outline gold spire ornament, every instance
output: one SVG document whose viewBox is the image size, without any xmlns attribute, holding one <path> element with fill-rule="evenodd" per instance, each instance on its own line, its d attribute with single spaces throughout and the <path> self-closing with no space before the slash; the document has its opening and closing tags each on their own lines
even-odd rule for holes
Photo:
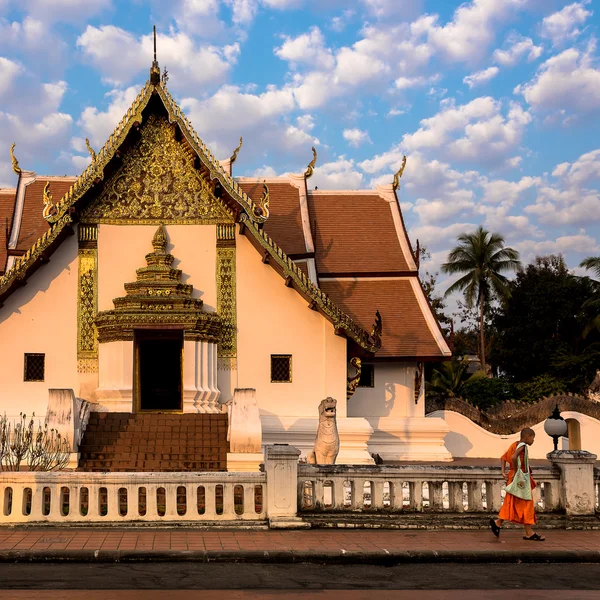
<svg viewBox="0 0 600 600">
<path fill-rule="evenodd" d="M 156 25 L 153 28 L 153 39 L 154 49 L 153 60 L 152 65 L 150 71 L 150 80 L 151 84 L 155 85 L 159 85 L 161 81 L 161 73 L 159 65 L 157 59 L 157 53 L 156 30 Z"/>
<path fill-rule="evenodd" d="M 13 142 L 10 148 L 10 154 L 12 165 L 12 169 L 15 174 L 21 174 L 22 171 L 16 158 L 14 154 L 14 149 L 16 145 L 17 144 Z"/>
<path fill-rule="evenodd" d="M 400 169 L 394 174 L 393 184 L 393 190 L 395 191 L 399 188 L 400 182 L 400 180 L 403 174 L 406 165 L 407 159 L 405 155 L 404 154 L 402 161 Z"/>
<path fill-rule="evenodd" d="M 230 158 L 230 165 L 231 165 L 236 161 L 238 154 L 242 147 L 243 141 L 243 139 L 241 135 L 240 137 L 238 146 L 235 149 L 231 157 Z"/>
<path fill-rule="evenodd" d="M 306 179 L 310 178 L 313 174 L 317 159 L 317 152 L 315 148 L 316 147 L 312 147 L 313 157 L 312 161 L 310 162 L 304 175 Z"/>
<path fill-rule="evenodd" d="M 92 159 L 92 161 L 93 163 L 96 159 L 96 153 L 91 146 L 88 138 L 85 139 L 86 147 Z"/>
<path fill-rule="evenodd" d="M 43 211 L 43 216 L 45 220 L 47 220 L 56 214 L 56 208 L 53 202 L 53 197 L 50 191 L 50 183 L 51 182 L 47 181 L 43 191 L 43 204 L 44 202 Z"/>
</svg>

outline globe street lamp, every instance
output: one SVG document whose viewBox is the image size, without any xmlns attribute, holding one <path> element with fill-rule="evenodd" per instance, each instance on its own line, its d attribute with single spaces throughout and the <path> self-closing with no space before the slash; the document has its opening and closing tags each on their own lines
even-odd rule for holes
<svg viewBox="0 0 600 600">
<path fill-rule="evenodd" d="M 554 410 L 550 417 L 544 422 L 544 430 L 549 436 L 553 438 L 554 444 L 554 451 L 558 451 L 558 439 L 566 434 L 568 430 L 568 425 L 561 415 L 557 404 Z"/>
</svg>

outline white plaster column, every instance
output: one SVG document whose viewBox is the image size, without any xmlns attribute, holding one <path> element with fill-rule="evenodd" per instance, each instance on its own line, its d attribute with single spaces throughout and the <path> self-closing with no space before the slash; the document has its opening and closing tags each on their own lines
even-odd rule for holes
<svg viewBox="0 0 600 600">
<path fill-rule="evenodd" d="M 597 459 L 597 455 L 584 451 L 554 451 L 547 454 L 547 458 L 551 461 L 554 466 L 558 467 L 561 473 L 560 488 L 561 504 L 564 508 L 567 515 L 595 515 L 594 463 Z"/>
<path fill-rule="evenodd" d="M 256 396 L 256 390 L 251 388 L 236 389 L 232 400 L 229 406 L 228 433 L 227 438 L 230 445 L 230 451 L 227 455 L 227 470 L 241 472 L 258 472 L 260 465 L 263 461 L 263 455 L 261 451 L 262 435 L 262 428 Z"/>
<path fill-rule="evenodd" d="M 298 458 L 301 452 L 292 446 L 285 444 L 277 444 L 266 447 L 266 452 L 267 498 L 266 509 L 270 527 L 275 528 L 306 528 L 311 526 L 297 517 L 298 507 L 297 485 L 298 473 Z"/>
<path fill-rule="evenodd" d="M 97 390 L 98 410 L 105 410 L 109 412 L 133 412 L 133 341 L 116 341 L 99 344 L 99 386 Z"/>
<path fill-rule="evenodd" d="M 183 411 L 194 413 L 221 413 L 220 405 L 218 404 L 219 392 L 217 385 L 217 348 L 216 344 L 203 341 L 184 341 L 183 374 Z"/>
</svg>

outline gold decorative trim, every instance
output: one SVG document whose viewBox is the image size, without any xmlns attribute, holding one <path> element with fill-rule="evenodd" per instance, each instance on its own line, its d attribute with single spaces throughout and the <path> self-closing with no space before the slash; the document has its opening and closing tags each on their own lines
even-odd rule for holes
<svg viewBox="0 0 600 600">
<path fill-rule="evenodd" d="M 77 372 L 81 374 L 98 373 L 98 359 L 82 359 L 77 359 Z"/>
<path fill-rule="evenodd" d="M 317 152 L 314 146 L 313 148 L 312 146 L 313 158 L 309 164 L 308 163 L 307 169 L 304 174 L 305 178 L 307 179 L 311 177 L 313 175 L 317 160 Z"/>
<path fill-rule="evenodd" d="M 362 369 L 362 360 L 358 357 L 351 357 L 350 364 L 356 371 L 353 376 L 348 376 L 347 381 L 347 399 L 350 399 L 354 394 L 357 388 L 360 381 Z"/>
<path fill-rule="evenodd" d="M 92 161 L 93 163 L 96 159 L 96 153 L 91 146 L 91 145 L 88 138 L 85 138 L 85 141 L 86 147 L 92 159 Z"/>
<path fill-rule="evenodd" d="M 217 224 L 217 240 L 223 241 L 224 240 L 235 240 L 235 224 Z"/>
<path fill-rule="evenodd" d="M 10 147 L 10 154 L 12 166 L 12 169 L 15 174 L 21 174 L 22 171 L 16 158 L 14 154 L 14 148 L 16 147 L 16 143 L 14 141 Z"/>
<path fill-rule="evenodd" d="M 406 164 L 407 160 L 407 156 L 403 156 L 403 158 L 400 169 L 394 174 L 393 182 L 392 187 L 395 192 L 398 188 L 400 184 L 400 180 L 403 174 Z"/>
<path fill-rule="evenodd" d="M 214 195 L 209 183 L 194 166 L 195 155 L 176 139 L 176 133 L 165 117 L 151 114 L 140 128 L 140 137 L 123 157 L 121 167 L 106 180 L 101 193 L 82 213 L 81 222 L 121 224 L 125 223 L 140 224 L 159 224 L 163 223 L 194 224 L 199 222 L 209 224 L 234 222 L 233 211 Z"/>
<path fill-rule="evenodd" d="M 78 305 L 77 318 L 78 326 L 77 347 L 78 371 L 80 367 L 79 361 L 88 361 L 81 364 L 81 368 L 89 368 L 90 361 L 97 361 L 98 355 L 98 337 L 94 322 L 97 314 L 98 302 L 97 249 L 80 248 L 78 255 Z"/>
<path fill-rule="evenodd" d="M 162 224 L 157 230 L 152 241 L 154 251 L 146 255 L 147 266 L 137 269 L 137 280 L 125 284 L 126 296 L 113 299 L 114 309 L 98 313 L 95 321 L 100 343 L 133 339 L 135 328 L 156 328 L 172 326 L 183 330 L 184 340 L 219 342 L 221 335 L 221 320 L 218 314 L 202 310 L 203 300 L 192 298 L 193 285 L 181 283 L 182 270 L 171 267 L 175 257 L 166 252 L 167 238 Z"/>
<path fill-rule="evenodd" d="M 43 199 L 44 207 L 43 205 L 42 215 L 45 220 L 49 220 L 50 217 L 56 212 L 56 208 L 53 202 L 53 197 L 50 191 L 50 181 L 47 181 L 43 191 Z"/>
<path fill-rule="evenodd" d="M 78 236 L 79 242 L 97 242 L 98 238 L 98 229 L 96 225 L 88 225 L 80 224 L 78 228 Z"/>
<path fill-rule="evenodd" d="M 375 324 L 371 334 L 377 337 L 372 337 L 336 305 L 332 301 L 327 294 L 314 284 L 295 263 L 270 237 L 262 228 L 260 229 L 243 214 L 240 219 L 244 227 L 266 252 L 266 256 L 277 263 L 281 269 L 284 277 L 290 286 L 294 287 L 308 299 L 310 307 L 321 312 L 331 321 L 336 331 L 344 332 L 347 336 L 368 352 L 375 353 L 381 348 L 381 317 L 377 311 Z"/>
<path fill-rule="evenodd" d="M 221 338 L 218 348 L 218 360 L 224 369 L 232 368 L 236 364 L 237 350 L 237 319 L 236 296 L 236 247 L 217 247 L 217 263 L 216 267 L 217 283 L 217 312 L 221 318 L 222 325 Z"/>
<path fill-rule="evenodd" d="M 235 149 L 229 161 L 230 165 L 234 165 L 233 164 L 236 160 L 240 150 L 241 150 L 243 142 L 243 140 L 242 136 L 240 136 L 239 143 L 237 147 Z"/>
</svg>

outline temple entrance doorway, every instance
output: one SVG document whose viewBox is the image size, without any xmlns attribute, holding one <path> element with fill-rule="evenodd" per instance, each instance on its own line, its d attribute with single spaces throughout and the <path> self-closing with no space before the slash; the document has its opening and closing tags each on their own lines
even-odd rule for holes
<svg viewBox="0 0 600 600">
<path fill-rule="evenodd" d="M 182 391 L 183 331 L 171 330 L 135 330 L 135 389 L 136 407 L 138 411 L 166 412 L 173 411 L 177 412 L 182 410 Z"/>
</svg>

